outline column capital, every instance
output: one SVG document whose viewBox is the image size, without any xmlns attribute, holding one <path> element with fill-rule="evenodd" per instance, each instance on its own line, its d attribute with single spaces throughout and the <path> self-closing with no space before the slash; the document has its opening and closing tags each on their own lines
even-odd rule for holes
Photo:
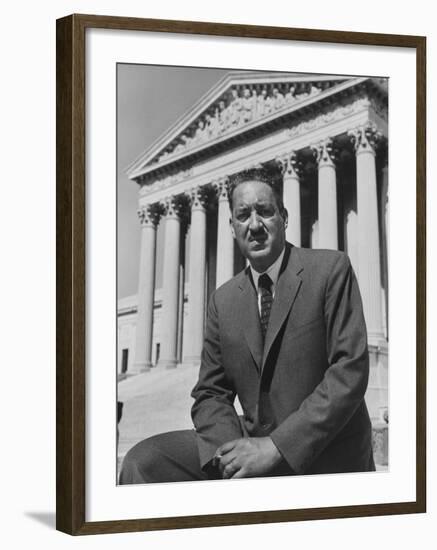
<svg viewBox="0 0 437 550">
<path fill-rule="evenodd" d="M 357 155 L 364 152 L 375 154 L 378 143 L 382 137 L 382 133 L 377 128 L 376 124 L 370 121 L 366 123 L 348 131 L 348 135 L 352 140 L 355 151 Z"/>
<path fill-rule="evenodd" d="M 284 177 L 293 177 L 299 179 L 301 175 L 301 167 L 297 157 L 297 153 L 295 151 L 291 151 L 279 156 L 274 159 L 279 166 Z"/>
<path fill-rule="evenodd" d="M 335 167 L 335 152 L 333 146 L 333 142 L 332 138 L 327 138 L 311 146 L 311 148 L 316 156 L 316 158 L 319 168 L 326 166 Z"/>
<path fill-rule="evenodd" d="M 173 195 L 163 199 L 160 204 L 163 212 L 163 215 L 167 218 L 181 218 L 183 214 L 185 204 L 184 204 L 179 195 Z"/>
<path fill-rule="evenodd" d="M 213 187 L 216 193 L 218 200 L 228 200 L 228 194 L 229 178 L 226 176 L 223 177 L 218 179 L 213 183 Z"/>
<path fill-rule="evenodd" d="M 197 209 L 200 210 L 205 210 L 208 205 L 210 192 L 207 186 L 195 186 L 185 193 L 191 205 L 191 210 Z"/>
<path fill-rule="evenodd" d="M 141 207 L 137 212 L 138 216 L 142 227 L 155 227 L 158 225 L 160 218 L 162 214 L 162 206 L 158 203 L 154 203 Z"/>
</svg>

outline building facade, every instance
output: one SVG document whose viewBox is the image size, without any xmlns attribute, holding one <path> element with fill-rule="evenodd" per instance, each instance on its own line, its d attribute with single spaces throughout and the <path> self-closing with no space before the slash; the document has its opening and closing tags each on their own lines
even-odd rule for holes
<svg viewBox="0 0 437 550">
<path fill-rule="evenodd" d="M 388 187 L 387 144 L 388 95 L 387 79 L 243 71 L 229 73 L 129 167 L 128 176 L 139 185 L 139 220 L 142 226 L 138 296 L 119 301 L 118 372 L 137 373 L 152 368 L 171 368 L 200 362 L 207 301 L 211 292 L 243 268 L 245 263 L 235 246 L 229 227 L 228 180 L 243 170 L 259 166 L 268 170 L 282 194 L 289 216 L 287 240 L 297 246 L 344 250 L 349 255 L 360 285 L 368 332 L 371 366 L 367 400 L 372 418 L 378 418 L 387 408 L 388 350 Z M 158 227 L 164 231 L 162 286 L 155 289 Z"/>
</svg>

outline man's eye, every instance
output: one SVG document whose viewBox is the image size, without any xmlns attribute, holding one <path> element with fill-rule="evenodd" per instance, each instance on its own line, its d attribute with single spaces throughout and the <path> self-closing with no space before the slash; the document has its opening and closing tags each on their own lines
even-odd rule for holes
<svg viewBox="0 0 437 550">
<path fill-rule="evenodd" d="M 273 216 L 274 212 L 273 209 L 269 208 L 260 208 L 257 212 L 259 216 L 266 218 Z"/>
<path fill-rule="evenodd" d="M 249 213 L 247 212 L 240 212 L 239 214 L 238 212 L 236 217 L 238 221 L 242 222 L 248 219 L 249 215 Z"/>
</svg>

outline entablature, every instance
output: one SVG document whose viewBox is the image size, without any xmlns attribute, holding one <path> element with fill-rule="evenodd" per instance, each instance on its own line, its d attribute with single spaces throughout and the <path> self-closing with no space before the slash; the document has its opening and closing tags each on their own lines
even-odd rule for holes
<svg viewBox="0 0 437 550">
<path fill-rule="evenodd" d="M 193 187 L 206 185 L 221 178 L 226 177 L 251 167 L 269 162 L 291 151 L 302 151 L 306 149 L 310 150 L 313 145 L 330 138 L 344 138 L 339 140 L 346 143 L 348 132 L 353 129 L 369 123 L 377 126 L 380 133 L 384 135 L 387 131 L 387 123 L 376 114 L 371 101 L 366 97 L 359 97 L 348 104 L 332 107 L 311 118 L 305 119 L 293 126 L 283 127 L 250 142 L 242 143 L 239 148 L 225 151 L 219 156 L 215 156 L 209 159 L 205 159 L 187 168 L 174 173 L 151 180 L 150 184 L 142 186 L 140 190 L 140 205 L 160 201 L 170 195 L 178 195 Z"/>
</svg>

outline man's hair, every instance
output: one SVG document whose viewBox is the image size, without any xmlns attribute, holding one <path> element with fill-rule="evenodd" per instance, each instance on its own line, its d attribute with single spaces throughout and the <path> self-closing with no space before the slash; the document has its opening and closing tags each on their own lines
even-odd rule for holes
<svg viewBox="0 0 437 550">
<path fill-rule="evenodd" d="M 229 206 L 232 214 L 233 208 L 233 194 L 236 188 L 241 184 L 252 181 L 264 183 L 269 186 L 272 190 L 276 200 L 277 206 L 282 217 L 285 210 L 281 194 L 271 174 L 266 170 L 262 168 L 252 168 L 242 171 L 235 175 L 230 177 L 228 185 L 228 196 Z"/>
</svg>

